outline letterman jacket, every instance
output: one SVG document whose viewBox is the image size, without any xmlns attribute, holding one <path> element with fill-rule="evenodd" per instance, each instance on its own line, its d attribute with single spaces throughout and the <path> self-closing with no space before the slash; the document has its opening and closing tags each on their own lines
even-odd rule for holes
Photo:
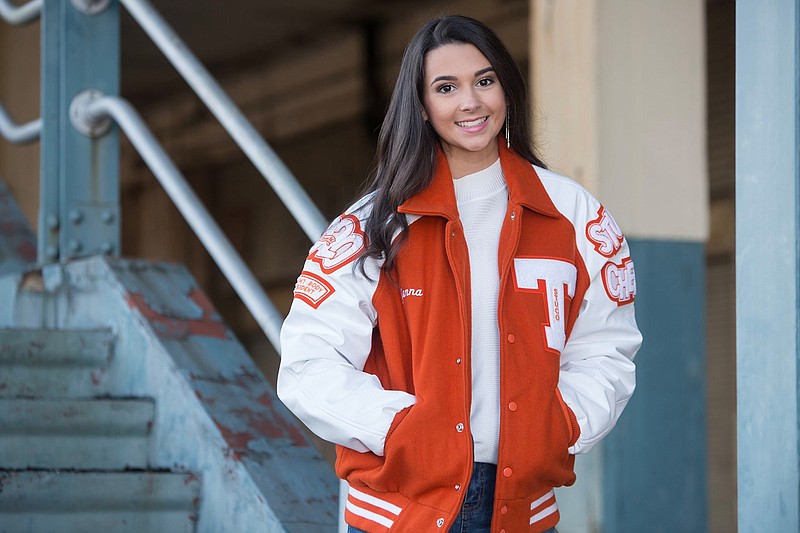
<svg viewBox="0 0 800 533">
<path fill-rule="evenodd" d="M 400 206 L 410 225 L 390 278 L 377 260 L 366 260 L 367 278 L 352 263 L 364 249 L 363 225 L 370 209 L 366 198 L 338 218 L 312 248 L 294 290 L 295 299 L 281 333 L 282 359 L 278 379 L 278 396 L 317 436 L 337 444 L 336 472 L 350 485 L 344 514 L 349 525 L 370 532 L 447 532 L 461 507 L 473 465 L 470 428 L 471 382 L 471 320 L 469 259 L 447 160 L 440 152 L 432 185 Z M 553 488 L 574 483 L 574 454 L 587 451 L 611 430 L 635 388 L 635 372 L 632 360 L 642 341 L 634 317 L 635 277 L 627 243 L 610 214 L 587 191 L 573 181 L 534 166 L 507 148 L 500 138 L 500 160 L 510 195 L 499 244 L 500 426 L 493 532 L 541 532 L 554 526 L 560 519 Z"/>
</svg>

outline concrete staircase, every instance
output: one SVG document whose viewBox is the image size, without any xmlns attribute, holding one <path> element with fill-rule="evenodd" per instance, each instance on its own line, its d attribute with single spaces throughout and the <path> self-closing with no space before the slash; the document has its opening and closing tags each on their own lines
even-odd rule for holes
<svg viewBox="0 0 800 533">
<path fill-rule="evenodd" d="M 115 347 L 114 336 L 109 329 L 77 329 L 69 330 L 0 328 L 0 532 L 83 532 L 96 531 L 133 532 L 195 532 L 200 498 L 200 483 L 197 473 L 177 472 L 151 464 L 151 439 L 157 406 L 153 397 L 115 397 L 109 377 Z"/>
<path fill-rule="evenodd" d="M 36 239 L 7 187 L 0 181 L 0 533 L 173 532 L 223 533 L 234 532 L 320 533 L 338 531 L 338 481 L 329 465 L 322 457 L 188 271 L 179 264 L 98 256 L 47 265 L 35 265 Z"/>
</svg>

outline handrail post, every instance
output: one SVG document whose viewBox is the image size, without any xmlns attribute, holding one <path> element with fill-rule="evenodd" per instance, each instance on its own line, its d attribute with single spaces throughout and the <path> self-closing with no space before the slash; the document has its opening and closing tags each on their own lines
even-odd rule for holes
<svg viewBox="0 0 800 533">
<path fill-rule="evenodd" d="M 75 257 L 99 254 L 120 254 L 119 136 L 114 128 L 105 135 L 92 138 L 83 135 L 70 125 L 69 106 L 78 92 L 90 87 L 109 95 L 119 95 L 119 8 L 117 0 L 44 0 L 41 31 L 42 75 L 41 105 L 43 122 L 41 137 L 41 174 L 38 249 L 38 261 L 42 264 L 68 260 Z"/>
</svg>

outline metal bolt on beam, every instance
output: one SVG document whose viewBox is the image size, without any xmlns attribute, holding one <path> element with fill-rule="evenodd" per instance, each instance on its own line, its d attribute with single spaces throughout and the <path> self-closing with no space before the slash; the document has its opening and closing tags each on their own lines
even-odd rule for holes
<svg viewBox="0 0 800 533">
<path fill-rule="evenodd" d="M 57 230 L 59 227 L 59 222 L 58 218 L 54 215 L 53 214 L 49 214 L 46 219 L 47 227 L 52 230 Z"/>
<path fill-rule="evenodd" d="M 102 92 L 91 89 L 87 89 L 77 94 L 73 99 L 70 105 L 69 111 L 70 119 L 73 125 L 79 132 L 88 137 L 95 138 L 103 135 L 110 129 L 112 122 L 111 118 L 106 115 L 93 115 L 88 110 L 90 105 L 104 96 Z"/>
<path fill-rule="evenodd" d="M 71 4 L 79 11 L 87 15 L 95 15 L 105 10 L 110 4 L 110 0 L 71 0 Z"/>
<path fill-rule="evenodd" d="M 71 240 L 68 244 L 69 249 L 72 253 L 76 253 L 80 251 L 82 249 L 82 245 L 79 241 L 75 240 Z"/>
<path fill-rule="evenodd" d="M 76 225 L 79 225 L 83 220 L 83 214 L 78 210 L 71 210 L 69 213 L 69 218 L 72 223 Z"/>
<path fill-rule="evenodd" d="M 104 211 L 101 216 L 101 218 L 104 223 L 109 224 L 113 223 L 115 219 L 115 216 L 113 212 L 109 211 Z"/>
<path fill-rule="evenodd" d="M 46 249 L 46 254 L 49 259 L 54 259 L 58 257 L 58 248 L 57 248 L 53 246 L 48 246 Z"/>
</svg>

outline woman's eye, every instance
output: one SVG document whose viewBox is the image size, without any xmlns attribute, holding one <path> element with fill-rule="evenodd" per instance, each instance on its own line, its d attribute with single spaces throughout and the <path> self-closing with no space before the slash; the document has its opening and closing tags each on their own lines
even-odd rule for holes
<svg viewBox="0 0 800 533">
<path fill-rule="evenodd" d="M 493 78 L 490 78 L 486 77 L 488 78 L 483 78 L 478 81 L 476 85 L 483 87 L 491 85 L 495 82 Z"/>
<path fill-rule="evenodd" d="M 436 89 L 437 92 L 446 94 L 451 92 L 455 90 L 455 86 L 451 84 L 444 84 Z"/>
</svg>

